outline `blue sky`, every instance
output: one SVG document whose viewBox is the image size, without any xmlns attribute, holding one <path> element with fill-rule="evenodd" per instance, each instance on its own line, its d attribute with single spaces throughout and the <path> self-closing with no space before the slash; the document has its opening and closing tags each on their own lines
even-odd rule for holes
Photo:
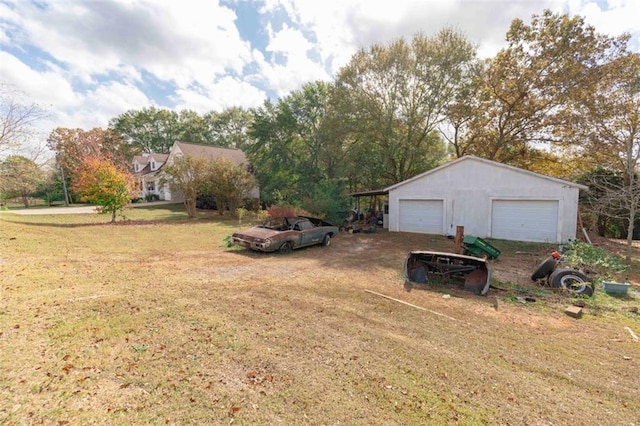
<svg viewBox="0 0 640 426">
<path fill-rule="evenodd" d="M 628 31 L 633 35 L 632 50 L 640 52 L 640 0 L 632 0 L 233 0 L 0 0 L 0 83 L 10 85 L 50 111 L 51 119 L 41 124 L 44 137 L 55 127 L 85 128 L 106 127 L 110 119 L 129 110 L 153 106 L 178 110 L 189 109 L 199 112 L 220 111 L 232 106 L 256 107 L 268 98 L 275 100 L 311 81 L 332 79 L 358 49 L 423 32 L 428 35 L 448 26 L 458 29 L 479 46 L 480 56 L 491 56 L 502 47 L 505 35 L 511 21 L 517 17 L 528 22 L 532 14 L 540 14 L 544 9 L 581 15 L 600 32 L 613 35 Z"/>
</svg>

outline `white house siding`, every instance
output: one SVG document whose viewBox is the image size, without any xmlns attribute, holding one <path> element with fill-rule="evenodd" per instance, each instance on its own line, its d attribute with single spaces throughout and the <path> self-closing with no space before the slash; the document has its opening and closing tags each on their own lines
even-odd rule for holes
<svg viewBox="0 0 640 426">
<path fill-rule="evenodd" d="M 457 160 L 388 188 L 389 194 L 389 231 L 402 231 L 404 226 L 400 220 L 407 215 L 401 214 L 401 200 L 442 200 L 443 210 L 443 229 L 441 233 L 455 235 L 457 225 L 464 225 L 465 235 L 527 241 L 563 242 L 575 238 L 579 188 L 587 189 L 582 186 L 518 169 L 498 163 L 469 156 Z M 540 232 L 540 236 L 509 230 L 507 226 L 493 221 L 503 220 L 498 213 L 494 218 L 493 212 L 494 206 L 503 207 L 509 201 L 514 202 L 534 201 L 539 204 L 527 204 L 531 207 L 544 205 L 549 206 L 549 202 L 557 205 L 557 216 L 554 223 L 549 223 L 548 217 L 537 224 Z M 522 216 L 533 218 L 535 214 L 528 212 Z M 520 203 L 520 207 L 528 205 Z"/>
</svg>

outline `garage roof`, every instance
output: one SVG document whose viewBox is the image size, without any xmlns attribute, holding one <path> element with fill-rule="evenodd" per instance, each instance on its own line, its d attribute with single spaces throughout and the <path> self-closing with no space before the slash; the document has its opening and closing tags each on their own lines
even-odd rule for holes
<svg viewBox="0 0 640 426">
<path fill-rule="evenodd" d="M 373 196 L 386 195 L 388 194 L 388 190 L 374 190 L 364 191 L 354 192 L 349 194 L 350 196 L 355 197 Z"/>
<path fill-rule="evenodd" d="M 494 166 L 505 168 L 516 172 L 533 176 L 539 178 L 547 179 L 556 183 L 573 187 L 584 190 L 588 190 L 587 186 L 553 177 L 544 175 L 523 169 L 497 162 L 470 155 L 467 155 L 438 167 L 435 168 L 393 185 L 384 189 L 385 192 L 387 192 L 408 183 L 422 178 L 458 163 L 469 161 L 473 161 L 485 163 Z"/>
</svg>

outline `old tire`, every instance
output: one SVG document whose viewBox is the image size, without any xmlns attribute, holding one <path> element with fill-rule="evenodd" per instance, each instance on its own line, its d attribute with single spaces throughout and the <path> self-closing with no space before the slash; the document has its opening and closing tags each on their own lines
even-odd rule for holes
<svg viewBox="0 0 640 426">
<path fill-rule="evenodd" d="M 293 243 L 291 242 L 284 242 L 280 247 L 278 251 L 279 251 L 280 254 L 286 254 L 290 253 L 293 249 Z"/>
<path fill-rule="evenodd" d="M 330 234 L 326 234 L 322 242 L 322 246 L 326 247 L 330 245 L 331 241 L 331 236 Z"/>
<path fill-rule="evenodd" d="M 557 261 L 554 257 L 549 257 L 541 263 L 531 276 L 531 279 L 534 281 L 544 278 L 548 276 L 553 272 L 557 265 Z"/>
<path fill-rule="evenodd" d="M 587 296 L 593 296 L 593 287 L 588 277 L 583 273 L 577 270 L 569 268 L 562 268 L 554 271 L 549 277 L 549 284 L 555 288 L 563 288 L 575 294 Z"/>
</svg>

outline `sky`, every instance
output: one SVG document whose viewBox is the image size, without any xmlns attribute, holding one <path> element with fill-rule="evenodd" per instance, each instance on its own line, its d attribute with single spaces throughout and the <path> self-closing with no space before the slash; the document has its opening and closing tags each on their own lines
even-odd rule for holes
<svg viewBox="0 0 640 426">
<path fill-rule="evenodd" d="M 332 80 L 358 49 L 370 47 L 373 43 L 386 44 L 401 37 L 408 39 L 419 32 L 428 36 L 446 28 L 455 28 L 477 45 L 479 57 L 490 57 L 505 45 L 504 39 L 511 21 L 517 18 L 529 23 L 532 14 L 540 14 L 545 10 L 583 16 L 598 32 L 615 36 L 626 32 L 632 34 L 630 50 L 640 52 L 640 0 L 257 0 L 0 0 L 0 83 L 21 93 L 28 104 L 35 103 L 49 111 L 49 118 L 38 123 L 43 139 L 56 127 L 89 129 L 108 126 L 109 120 L 127 111 L 151 107 L 179 110 L 190 109 L 202 114 L 235 106 L 250 108 L 262 105 L 266 99 L 277 101 L 311 81 Z"/>
</svg>

